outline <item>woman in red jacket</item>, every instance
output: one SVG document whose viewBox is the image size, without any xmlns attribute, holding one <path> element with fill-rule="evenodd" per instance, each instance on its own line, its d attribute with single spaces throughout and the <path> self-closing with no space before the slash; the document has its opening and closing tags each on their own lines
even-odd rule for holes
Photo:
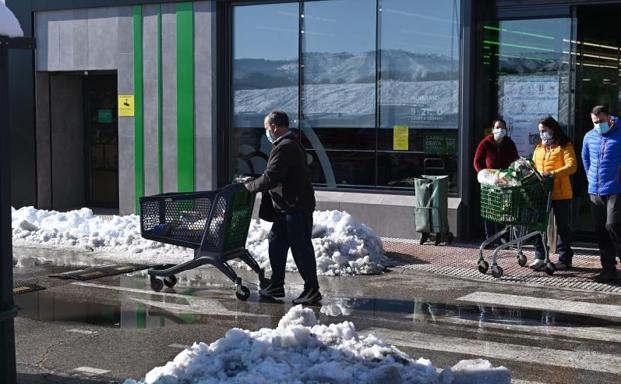
<svg viewBox="0 0 621 384">
<path fill-rule="evenodd" d="M 515 143 L 507 135 L 506 121 L 500 119 L 493 120 L 492 130 L 492 134 L 486 136 L 479 144 L 476 151 L 473 163 L 475 169 L 477 173 L 484 169 L 501 169 L 506 168 L 519 157 Z M 484 221 L 486 238 L 493 236 L 500 229 L 495 222 Z"/>
</svg>

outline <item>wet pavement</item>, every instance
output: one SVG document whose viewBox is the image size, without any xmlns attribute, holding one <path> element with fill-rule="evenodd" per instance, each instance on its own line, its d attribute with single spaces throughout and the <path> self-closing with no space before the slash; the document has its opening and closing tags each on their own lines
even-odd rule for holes
<svg viewBox="0 0 621 384">
<path fill-rule="evenodd" d="M 512 369 L 515 383 L 621 383 L 621 299 L 619 294 L 576 289 L 529 286 L 455 278 L 411 269 L 407 259 L 399 259 L 395 266 L 381 276 L 320 277 L 324 305 L 313 307 L 321 323 L 352 321 L 361 334 L 372 333 L 414 357 L 427 357 L 438 367 L 450 366 L 462 359 L 481 357 Z M 50 273 L 59 273 L 97 262 L 78 253 L 65 255 L 66 266 L 54 266 L 41 262 L 42 250 L 18 250 L 32 253 L 32 266 L 15 269 L 16 279 L 36 281 L 47 289 L 16 296 L 16 304 L 21 308 L 15 324 L 19 383 L 92 383 L 121 382 L 126 378 L 140 378 L 153 367 L 165 364 L 184 348 L 196 341 L 211 342 L 221 337 L 232 327 L 254 330 L 264 327 L 275 328 L 303 287 L 297 274 L 287 274 L 287 297 L 281 302 L 262 301 L 256 294 L 256 276 L 246 271 L 238 271 L 244 280 L 250 282 L 251 296 L 247 302 L 236 300 L 231 282 L 213 268 L 202 268 L 181 274 L 177 287 L 157 293 L 151 291 L 145 271 L 85 281 L 61 280 L 48 277 Z M 501 306 L 486 298 L 485 293 L 510 300 Z M 551 299 L 549 307 L 537 309 L 537 303 Z"/>
</svg>

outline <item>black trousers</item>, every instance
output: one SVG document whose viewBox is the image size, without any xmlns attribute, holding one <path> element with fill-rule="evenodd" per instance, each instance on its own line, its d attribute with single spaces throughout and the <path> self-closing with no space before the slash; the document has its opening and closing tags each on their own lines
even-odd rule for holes
<svg viewBox="0 0 621 384">
<path fill-rule="evenodd" d="M 269 255 L 272 272 L 271 280 L 273 284 L 280 285 L 284 285 L 286 264 L 288 249 L 291 248 L 292 255 L 299 272 L 303 279 L 305 284 L 305 288 L 318 288 L 315 253 L 311 239 L 313 222 L 312 212 L 299 211 L 287 213 L 276 213 L 272 228 L 268 238 L 269 244 Z"/>
<path fill-rule="evenodd" d="M 591 213 L 598 244 L 600 251 L 600 255 L 603 272 L 607 272 L 616 273 L 616 257 L 621 257 L 621 198 L 619 194 L 603 196 L 590 195 L 590 203 Z"/>
<path fill-rule="evenodd" d="M 572 236 L 571 235 L 571 229 L 569 224 L 570 220 L 570 211 L 571 199 L 564 199 L 562 200 L 553 200 L 551 204 L 557 227 L 557 231 L 556 248 L 559 255 L 559 261 L 567 264 L 572 262 L 573 254 L 571 247 Z M 537 235 L 535 245 L 535 255 L 537 259 L 544 259 L 544 245 L 540 236 Z"/>
</svg>

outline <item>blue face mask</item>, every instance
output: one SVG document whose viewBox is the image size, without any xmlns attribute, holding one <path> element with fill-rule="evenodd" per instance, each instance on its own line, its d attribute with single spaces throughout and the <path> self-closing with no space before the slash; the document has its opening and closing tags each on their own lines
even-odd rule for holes
<svg viewBox="0 0 621 384">
<path fill-rule="evenodd" d="M 606 134 L 610 129 L 611 128 L 607 121 L 603 123 L 595 123 L 594 126 L 595 130 L 600 134 Z"/>
<path fill-rule="evenodd" d="M 273 136 L 272 135 L 271 131 L 268 129 L 266 129 L 265 134 L 268 141 L 268 143 L 269 141 L 272 145 L 275 140 Z"/>
</svg>

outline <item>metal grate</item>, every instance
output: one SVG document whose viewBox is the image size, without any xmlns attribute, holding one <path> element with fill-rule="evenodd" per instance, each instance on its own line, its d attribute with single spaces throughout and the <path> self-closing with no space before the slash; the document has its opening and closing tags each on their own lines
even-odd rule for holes
<svg viewBox="0 0 621 384">
<path fill-rule="evenodd" d="M 574 279 L 568 279 L 563 277 L 545 276 L 504 276 L 500 278 L 495 278 L 488 274 L 481 274 L 478 270 L 469 268 L 449 266 L 445 266 L 425 264 L 413 264 L 402 267 L 405 269 L 434 273 L 448 276 L 468 279 L 527 285 L 541 287 L 567 288 L 610 293 L 621 293 L 621 285 L 618 284 L 614 285 Z"/>
</svg>

